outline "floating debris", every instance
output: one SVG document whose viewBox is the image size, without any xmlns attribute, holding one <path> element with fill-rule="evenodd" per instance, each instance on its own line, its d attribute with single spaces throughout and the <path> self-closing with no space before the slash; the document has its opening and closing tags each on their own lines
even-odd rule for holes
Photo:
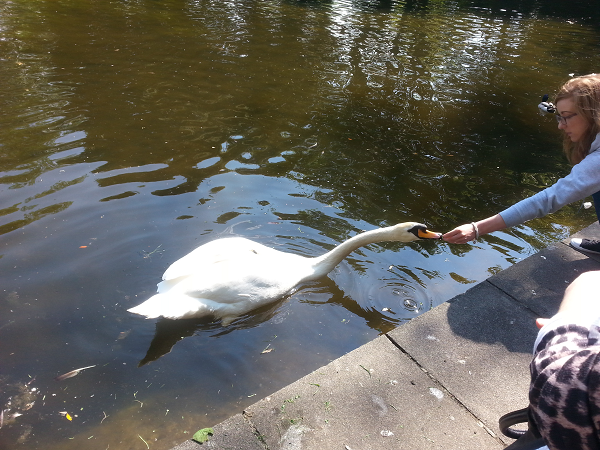
<svg viewBox="0 0 600 450">
<path fill-rule="evenodd" d="M 391 431 L 387 430 L 383 430 L 379 433 L 384 437 L 394 436 L 393 435 L 395 434 Z"/>
<path fill-rule="evenodd" d="M 146 445 L 148 449 L 150 448 L 148 443 L 141 437 L 142 436 L 138 434 L 138 436 Z"/>
<path fill-rule="evenodd" d="M 120 332 L 118 337 L 117 340 L 120 340 L 124 339 L 130 334 L 132 330 L 130 328 L 129 330 L 121 332 Z"/>
<path fill-rule="evenodd" d="M 144 260 L 145 259 L 149 259 L 155 253 L 161 254 L 165 251 L 163 250 L 159 250 L 162 245 L 163 244 L 159 244 L 152 252 L 142 251 Z"/>
<path fill-rule="evenodd" d="M 54 381 L 62 381 L 69 378 L 73 377 L 77 375 L 83 370 L 95 367 L 97 365 L 91 365 L 93 366 L 88 366 L 73 370 L 62 375 L 56 377 Z"/>
<path fill-rule="evenodd" d="M 31 402 L 27 404 L 23 407 L 23 409 L 21 410 L 26 411 L 32 408 L 35 402 Z M 36 391 L 34 390 L 33 390 L 34 392 Z"/>
<path fill-rule="evenodd" d="M 73 417 L 66 411 L 62 411 L 58 413 L 58 414 L 70 421 L 74 420 L 73 419 Z"/>
<path fill-rule="evenodd" d="M 405 298 L 403 301 L 403 303 L 404 307 L 410 311 L 417 311 L 419 310 L 419 306 L 417 302 L 414 299 L 410 298 Z"/>
<path fill-rule="evenodd" d="M 2 329 L 14 323 L 15 321 L 12 320 L 10 321 L 9 322 L 5 324 L 0 326 L 0 329 Z"/>
</svg>

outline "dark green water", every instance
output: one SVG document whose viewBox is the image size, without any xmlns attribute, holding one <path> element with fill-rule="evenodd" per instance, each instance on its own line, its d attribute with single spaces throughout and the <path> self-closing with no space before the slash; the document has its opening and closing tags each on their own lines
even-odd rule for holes
<svg viewBox="0 0 600 450">
<path fill-rule="evenodd" d="M 542 94 L 551 93 L 571 75 L 600 71 L 599 13 L 580 2 L 500 2 L 431 2 L 121 1 L 24 1 L 0 2 L 0 407 L 4 409 L 0 448 L 68 449 L 167 449 L 337 357 L 468 289 L 478 282 L 593 222 L 594 212 L 572 205 L 549 217 L 485 237 L 475 245 L 451 246 L 442 242 L 373 245 L 354 253 L 326 278 L 228 328 L 208 321 L 171 324 L 134 317 L 125 311 L 150 296 L 168 264 L 210 239 L 235 234 L 302 255 L 317 255 L 360 231 L 409 220 L 422 221 L 438 232 L 490 215 L 545 187 L 568 172 L 554 120 L 536 113 Z M 75 377 L 56 383 L 55 375 L 92 365 Z"/>
</svg>

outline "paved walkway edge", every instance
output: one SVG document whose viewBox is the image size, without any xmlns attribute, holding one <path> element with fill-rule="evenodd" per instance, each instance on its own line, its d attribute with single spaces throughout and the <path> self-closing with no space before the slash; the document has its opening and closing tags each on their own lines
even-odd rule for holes
<svg viewBox="0 0 600 450">
<path fill-rule="evenodd" d="M 290 450 L 483 449 L 501 449 L 512 442 L 498 431 L 498 418 L 503 414 L 526 406 L 532 345 L 537 332 L 534 323 L 535 317 L 548 317 L 556 312 L 566 286 L 583 272 L 600 269 L 600 257 L 582 254 L 569 246 L 567 240 L 552 245 L 482 282 L 447 302 L 343 356 L 250 406 L 242 412 L 214 426 L 214 433 L 204 445 L 188 440 L 172 450 L 230 449 L 243 450 Z M 600 239 L 600 226 L 596 223 L 572 236 Z"/>
</svg>

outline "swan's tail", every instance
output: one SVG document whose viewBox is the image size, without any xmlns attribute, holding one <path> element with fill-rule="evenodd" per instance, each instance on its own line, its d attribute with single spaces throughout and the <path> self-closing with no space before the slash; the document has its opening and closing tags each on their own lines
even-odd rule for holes
<svg viewBox="0 0 600 450">
<path fill-rule="evenodd" d="M 212 314 L 214 311 L 199 299 L 191 297 L 182 294 L 176 295 L 171 293 L 169 294 L 157 294 L 140 304 L 127 310 L 130 312 L 144 316 L 148 319 L 163 317 L 173 319 L 198 318 Z"/>
</svg>

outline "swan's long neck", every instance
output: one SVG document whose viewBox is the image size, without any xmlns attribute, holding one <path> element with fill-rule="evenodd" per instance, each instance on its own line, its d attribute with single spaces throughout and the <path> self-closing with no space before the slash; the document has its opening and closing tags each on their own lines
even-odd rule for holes
<svg viewBox="0 0 600 450">
<path fill-rule="evenodd" d="M 324 276 L 336 267 L 341 261 L 358 248 L 363 246 L 378 242 L 396 240 L 392 238 L 392 231 L 393 227 L 388 227 L 368 231 L 357 235 L 345 241 L 327 253 L 318 257 L 312 258 L 312 266 L 315 274 L 309 278 L 314 279 Z"/>
</svg>

